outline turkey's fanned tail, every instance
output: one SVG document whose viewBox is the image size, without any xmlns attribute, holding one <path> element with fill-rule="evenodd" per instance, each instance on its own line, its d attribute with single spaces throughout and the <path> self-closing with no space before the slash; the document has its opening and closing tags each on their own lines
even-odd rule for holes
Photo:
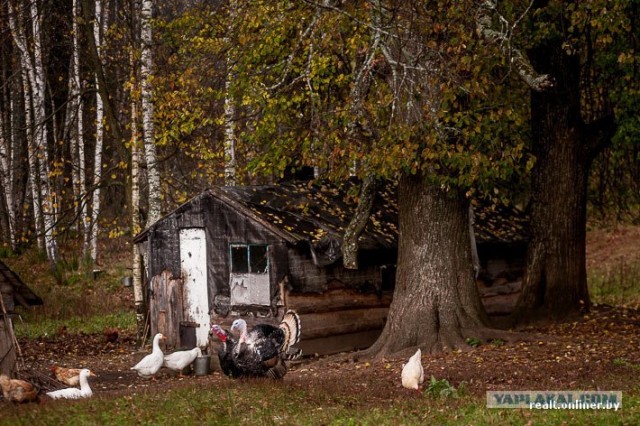
<svg viewBox="0 0 640 426">
<path fill-rule="evenodd" d="M 285 335 L 284 341 L 280 350 L 281 353 L 286 354 L 289 352 L 289 348 L 297 343 L 300 339 L 301 328 L 300 319 L 297 313 L 292 310 L 288 310 L 285 314 L 279 326 L 283 331 Z M 298 355 L 296 358 L 300 356 Z"/>
<path fill-rule="evenodd" d="M 291 361 L 299 359 L 303 354 L 301 349 L 297 348 L 292 348 L 290 347 L 287 351 L 281 354 L 281 355 L 284 360 Z"/>
</svg>

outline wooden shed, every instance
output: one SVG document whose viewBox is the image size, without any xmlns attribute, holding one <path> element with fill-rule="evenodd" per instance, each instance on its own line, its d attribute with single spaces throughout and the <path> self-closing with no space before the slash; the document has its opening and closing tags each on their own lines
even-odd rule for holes
<svg viewBox="0 0 640 426">
<path fill-rule="evenodd" d="M 369 221 L 360 239 L 359 270 L 344 269 L 341 260 L 342 235 L 356 207 L 359 186 L 353 180 L 337 186 L 320 182 L 292 181 L 272 185 L 217 187 L 205 191 L 162 218 L 135 238 L 143 253 L 146 285 L 152 333 L 164 332 L 171 347 L 207 346 L 209 325 L 213 322 L 228 325 L 240 315 L 250 322 L 275 322 L 286 309 L 294 309 L 302 316 L 302 349 L 308 353 L 324 353 L 365 347 L 372 343 L 384 325 L 394 286 L 398 236 L 397 223 L 396 187 L 391 183 L 376 196 Z M 484 209 L 477 217 L 476 236 L 479 248 L 493 247 L 491 253 L 498 254 L 500 246 L 511 245 L 503 251 L 513 257 L 519 250 L 521 259 L 524 252 L 524 239 L 505 238 L 500 224 L 489 210 Z M 485 270 L 496 262 L 481 255 L 485 277 L 498 273 Z M 521 222 L 511 220 L 511 235 L 522 233 Z M 502 267 L 517 267 L 518 259 L 504 260 Z"/>
<path fill-rule="evenodd" d="M 15 314 L 15 307 L 18 305 L 25 307 L 37 305 L 42 305 L 42 300 L 29 289 L 18 276 L 4 263 L 0 260 L 0 370 L 0 374 L 4 374 L 12 376 L 16 369 L 17 345 L 14 333 L 12 318 Z"/>
</svg>

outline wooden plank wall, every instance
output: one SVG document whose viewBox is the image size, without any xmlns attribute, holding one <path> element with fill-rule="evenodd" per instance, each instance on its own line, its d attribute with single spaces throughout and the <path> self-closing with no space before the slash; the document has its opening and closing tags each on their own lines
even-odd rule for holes
<svg viewBox="0 0 640 426">
<path fill-rule="evenodd" d="M 8 375 L 12 378 L 16 365 L 16 350 L 14 344 L 13 323 L 8 313 L 13 311 L 14 307 L 13 296 L 13 286 L 7 282 L 0 275 L 0 373 Z"/>
<path fill-rule="evenodd" d="M 12 322 L 10 318 L 5 318 L 3 314 L 0 313 L 0 374 L 6 374 L 13 378 L 13 373 L 15 372 L 16 362 L 16 352 L 13 340 L 13 335 Z"/>
<path fill-rule="evenodd" d="M 150 285 L 152 290 L 150 300 L 150 316 L 151 334 L 154 335 L 159 332 L 164 334 L 167 339 L 165 343 L 168 347 L 176 348 L 180 346 L 180 324 L 183 319 L 182 279 L 172 279 L 172 271 L 165 270 L 164 272 L 152 278 Z"/>
<path fill-rule="evenodd" d="M 392 296 L 390 292 L 383 293 L 381 297 L 375 294 L 367 293 L 361 293 L 355 290 L 346 288 L 335 288 L 320 294 L 298 293 L 289 293 L 286 298 L 288 309 L 293 309 L 300 315 L 301 323 L 301 342 L 297 345 L 307 354 L 315 353 L 321 355 L 350 350 L 366 348 L 374 342 L 385 324 Z"/>
</svg>

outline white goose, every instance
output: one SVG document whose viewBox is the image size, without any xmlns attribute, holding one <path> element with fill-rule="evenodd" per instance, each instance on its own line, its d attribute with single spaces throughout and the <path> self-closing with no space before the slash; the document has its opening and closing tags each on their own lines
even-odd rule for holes
<svg viewBox="0 0 640 426">
<path fill-rule="evenodd" d="M 177 351 L 171 354 L 164 356 L 164 367 L 168 368 L 179 373 L 180 376 L 182 376 L 182 370 L 193 362 L 198 357 L 202 357 L 202 351 L 198 346 L 190 350 Z"/>
<path fill-rule="evenodd" d="M 421 362 L 421 349 L 418 349 L 414 355 L 410 357 L 409 361 L 404 365 L 401 374 L 402 386 L 409 389 L 419 390 L 419 386 L 423 383 L 424 379 L 424 373 L 423 368 Z"/>
<path fill-rule="evenodd" d="M 164 355 L 159 345 L 160 340 L 164 340 L 165 336 L 161 333 L 157 333 L 154 337 L 153 341 L 152 352 L 147 355 L 134 366 L 130 369 L 136 370 L 139 376 L 145 378 L 152 378 L 161 368 L 164 362 Z"/>
<path fill-rule="evenodd" d="M 93 394 L 88 382 L 88 377 L 91 376 L 96 377 L 89 369 L 83 369 L 80 371 L 79 378 L 80 388 L 74 388 L 76 387 L 62 389 L 55 391 L 45 393 L 53 399 L 78 399 L 91 397 Z"/>
</svg>

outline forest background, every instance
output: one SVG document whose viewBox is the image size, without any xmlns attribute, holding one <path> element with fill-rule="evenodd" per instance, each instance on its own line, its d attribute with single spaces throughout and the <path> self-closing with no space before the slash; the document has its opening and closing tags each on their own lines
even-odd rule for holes
<svg viewBox="0 0 640 426">
<path fill-rule="evenodd" d="M 512 205 L 536 215 L 546 161 L 557 170 L 559 164 L 544 159 L 547 151 L 566 170 L 579 169 L 574 177 L 550 176 L 552 192 L 566 180 L 569 192 L 585 196 L 559 208 L 577 216 L 575 229 L 586 231 L 579 209 L 588 209 L 589 227 L 640 221 L 640 162 L 639 158 L 637 2 L 592 1 L 582 2 L 410 2 L 403 6 L 385 2 L 187 1 L 155 2 L 110 0 L 28 1 L 9 0 L 1 9 L 0 219 L 2 255 L 15 264 L 48 261 L 35 282 L 47 282 L 40 292 L 73 297 L 64 287 L 79 282 L 79 295 L 92 287 L 93 271 L 118 264 L 118 277 L 138 268 L 139 255 L 131 245 L 131 238 L 162 215 L 212 185 L 269 183 L 309 170 L 317 178 L 337 180 L 358 176 L 365 184 L 381 179 L 399 179 L 406 189 L 438 198 L 440 190 Z M 576 158 L 552 150 L 579 132 Z M 584 266 L 584 244 L 563 255 Z M 580 287 L 567 303 L 574 311 L 585 301 Z M 553 230 L 552 216 L 538 218 L 538 224 Z M 569 105 L 563 112 L 548 105 Z M 558 120 L 545 120 L 543 109 Z M 579 230 L 571 239 L 584 239 Z M 464 213 L 459 205 L 446 207 Z M 422 186 L 412 186 L 416 176 Z"/>
</svg>

